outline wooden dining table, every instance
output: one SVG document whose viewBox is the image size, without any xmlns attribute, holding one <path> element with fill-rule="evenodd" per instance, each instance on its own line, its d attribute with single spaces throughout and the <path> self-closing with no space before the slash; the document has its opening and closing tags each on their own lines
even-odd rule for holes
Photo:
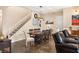
<svg viewBox="0 0 79 59">
<path fill-rule="evenodd" d="M 33 31 L 35 32 L 31 32 L 27 33 L 31 36 L 30 37 L 34 38 L 35 45 L 36 44 L 40 44 L 42 41 L 42 32 L 40 31 Z"/>
<path fill-rule="evenodd" d="M 37 34 L 38 35 L 43 33 L 40 31 L 36 32 L 30 32 L 27 34 L 31 35 L 29 36 L 34 38 Z"/>
</svg>

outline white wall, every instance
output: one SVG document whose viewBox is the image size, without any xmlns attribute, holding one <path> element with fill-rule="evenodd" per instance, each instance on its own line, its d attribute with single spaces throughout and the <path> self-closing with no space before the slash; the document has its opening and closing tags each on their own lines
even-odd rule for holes
<svg viewBox="0 0 79 59">
<path fill-rule="evenodd" d="M 31 11 L 25 8 L 19 7 L 7 7 L 3 9 L 3 34 L 6 35 L 8 34 L 9 29 L 13 26 L 25 16 L 29 13 L 31 12 Z"/>
</svg>

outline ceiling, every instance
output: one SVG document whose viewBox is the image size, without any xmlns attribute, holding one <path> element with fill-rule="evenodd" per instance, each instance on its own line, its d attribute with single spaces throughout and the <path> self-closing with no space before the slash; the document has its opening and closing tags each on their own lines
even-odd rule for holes
<svg viewBox="0 0 79 59">
<path fill-rule="evenodd" d="M 58 11 L 62 11 L 64 8 L 67 8 L 72 6 L 21 6 L 22 7 L 30 9 L 31 10 L 36 12 L 39 12 L 39 13 L 58 12 Z M 9 6 L 0 6 L 0 8 L 3 8 L 3 9 L 7 7 L 9 7 Z M 20 7 L 20 6 L 16 6 L 16 7 Z M 11 6 L 10 6 L 11 7 Z"/>
<path fill-rule="evenodd" d="M 55 12 L 61 11 L 65 8 L 72 7 L 70 6 L 31 6 L 29 7 L 25 7 L 31 9 L 32 11 L 36 11 L 42 13 Z"/>
</svg>

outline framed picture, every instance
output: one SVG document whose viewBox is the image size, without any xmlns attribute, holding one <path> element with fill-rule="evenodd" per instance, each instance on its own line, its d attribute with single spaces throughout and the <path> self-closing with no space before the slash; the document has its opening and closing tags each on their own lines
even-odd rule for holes
<svg viewBox="0 0 79 59">
<path fill-rule="evenodd" d="M 79 25 L 79 15 L 72 15 L 72 25 L 77 25 L 75 26 Z"/>
<path fill-rule="evenodd" d="M 38 19 L 38 14 L 35 13 L 34 16 L 32 23 L 33 23 L 33 26 L 41 26 L 41 22 L 39 18 Z"/>
</svg>

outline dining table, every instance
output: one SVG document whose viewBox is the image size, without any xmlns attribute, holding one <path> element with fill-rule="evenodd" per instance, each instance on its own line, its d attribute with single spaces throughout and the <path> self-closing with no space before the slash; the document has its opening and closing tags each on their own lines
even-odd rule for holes
<svg viewBox="0 0 79 59">
<path fill-rule="evenodd" d="M 31 36 L 30 37 L 34 38 L 35 45 L 36 44 L 37 44 L 42 42 L 42 32 L 40 31 L 35 31 L 27 33 Z"/>
</svg>

